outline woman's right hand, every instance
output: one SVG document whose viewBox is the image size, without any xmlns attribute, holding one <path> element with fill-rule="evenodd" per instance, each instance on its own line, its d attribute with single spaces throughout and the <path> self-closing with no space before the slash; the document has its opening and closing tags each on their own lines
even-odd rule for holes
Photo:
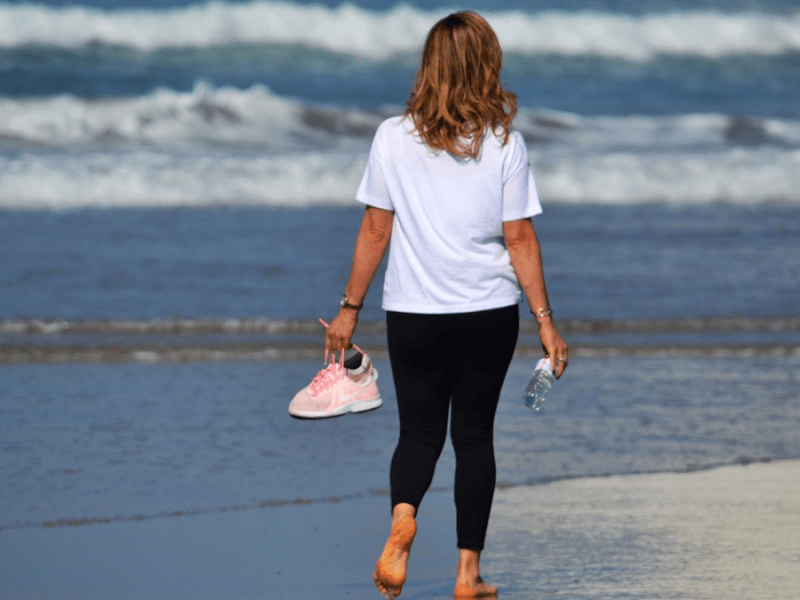
<svg viewBox="0 0 800 600">
<path fill-rule="evenodd" d="M 330 353 L 335 353 L 352 347 L 351 339 L 355 330 L 358 319 L 358 311 L 353 309 L 341 308 L 339 312 L 329 326 L 326 332 L 326 340 L 325 349 Z"/>
</svg>

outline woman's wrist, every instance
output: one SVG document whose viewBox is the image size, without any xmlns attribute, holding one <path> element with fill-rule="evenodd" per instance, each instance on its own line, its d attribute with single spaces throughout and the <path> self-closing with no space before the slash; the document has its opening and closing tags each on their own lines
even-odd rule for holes
<svg viewBox="0 0 800 600">
<path fill-rule="evenodd" d="M 537 321 L 539 331 L 546 330 L 544 329 L 551 330 L 549 329 L 555 330 L 556 328 L 555 323 L 550 318 L 542 320 Z"/>
<path fill-rule="evenodd" d="M 357 321 L 359 317 L 360 311 L 356 310 L 347 309 L 343 307 L 340 307 L 339 314 L 340 317 L 349 321 Z"/>
</svg>

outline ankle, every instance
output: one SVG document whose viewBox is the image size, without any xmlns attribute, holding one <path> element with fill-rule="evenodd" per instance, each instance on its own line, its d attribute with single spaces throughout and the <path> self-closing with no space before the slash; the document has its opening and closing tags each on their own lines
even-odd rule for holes
<svg viewBox="0 0 800 600">
<path fill-rule="evenodd" d="M 459 557 L 457 565 L 457 576 L 459 580 L 470 581 L 470 582 L 475 581 L 479 578 L 479 571 L 480 551 L 461 549 L 459 553 Z"/>
<path fill-rule="evenodd" d="M 392 513 L 393 521 L 400 517 L 407 516 L 415 517 L 416 511 L 415 507 L 409 503 L 401 502 L 393 506 Z"/>
</svg>

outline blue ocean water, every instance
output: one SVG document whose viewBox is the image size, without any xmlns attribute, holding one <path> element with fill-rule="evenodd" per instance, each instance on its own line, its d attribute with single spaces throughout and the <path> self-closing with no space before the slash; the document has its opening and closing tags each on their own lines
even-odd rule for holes
<svg viewBox="0 0 800 600">
<path fill-rule="evenodd" d="M 231 207 L 41 211 L 6 211 L 0 220 L 0 255 L 8 258 L 0 272 L 0 286 L 4 291 L 0 317 L 9 321 L 4 332 L 13 332 L 35 320 L 135 319 L 145 322 L 177 316 L 192 319 L 263 317 L 309 321 L 317 332 L 316 317 L 331 318 L 346 282 L 362 208 L 322 207 L 307 208 Z M 797 315 L 800 292 L 796 269 L 800 262 L 800 207 L 789 205 L 675 207 L 651 204 L 610 206 L 545 204 L 545 213 L 534 220 L 542 244 L 549 295 L 557 318 L 589 321 L 737 316 L 751 319 Z M 382 270 L 370 289 L 361 318 L 369 322 L 381 321 Z"/>
<path fill-rule="evenodd" d="M 332 316 L 344 285 L 361 210 L 353 199 L 375 128 L 384 117 L 403 110 L 426 32 L 450 8 L 450 2 L 226 2 L 0 2 L 0 474 L 1 528 L 108 522 L 285 502 L 384 495 L 396 423 L 389 367 L 381 339 L 380 273 L 367 299 L 360 332 L 381 371 L 386 408 L 357 418 L 322 423 L 290 422 L 285 411 L 288 400 L 321 366 L 319 317 Z M 481 11 L 496 29 L 505 50 L 504 81 L 520 98 L 516 125 L 524 134 L 546 212 L 537 220 L 551 302 L 576 357 L 567 376 L 557 384 L 540 420 L 524 411 L 519 397 L 538 349 L 528 319 L 497 418 L 500 478 L 506 485 L 527 485 L 556 478 L 702 468 L 718 464 L 798 457 L 797 357 L 800 346 L 800 12 L 791 0 L 576 0 L 536 2 L 501 0 L 461 5 Z M 447 486 L 453 459 L 446 455 L 436 486 Z"/>
</svg>

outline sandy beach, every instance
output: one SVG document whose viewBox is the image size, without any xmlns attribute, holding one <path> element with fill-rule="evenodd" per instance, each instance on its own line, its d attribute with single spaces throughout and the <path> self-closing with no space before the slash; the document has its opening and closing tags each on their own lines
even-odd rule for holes
<svg viewBox="0 0 800 600">
<path fill-rule="evenodd" d="M 800 460 L 720 467 L 691 473 L 669 473 L 575 479 L 534 486 L 517 486 L 498 490 L 483 565 L 485 578 L 499 585 L 502 598 L 703 598 L 792 599 L 800 597 Z M 0 533 L 0 551 L 4 574 L 0 594 L 3 599 L 236 599 L 378 598 L 371 581 L 371 571 L 389 525 L 385 496 L 369 496 L 190 516 L 154 518 L 78 527 L 7 529 Z M 450 598 L 455 555 L 451 491 L 429 493 L 419 514 L 420 530 L 412 554 L 404 599 Z"/>
</svg>

